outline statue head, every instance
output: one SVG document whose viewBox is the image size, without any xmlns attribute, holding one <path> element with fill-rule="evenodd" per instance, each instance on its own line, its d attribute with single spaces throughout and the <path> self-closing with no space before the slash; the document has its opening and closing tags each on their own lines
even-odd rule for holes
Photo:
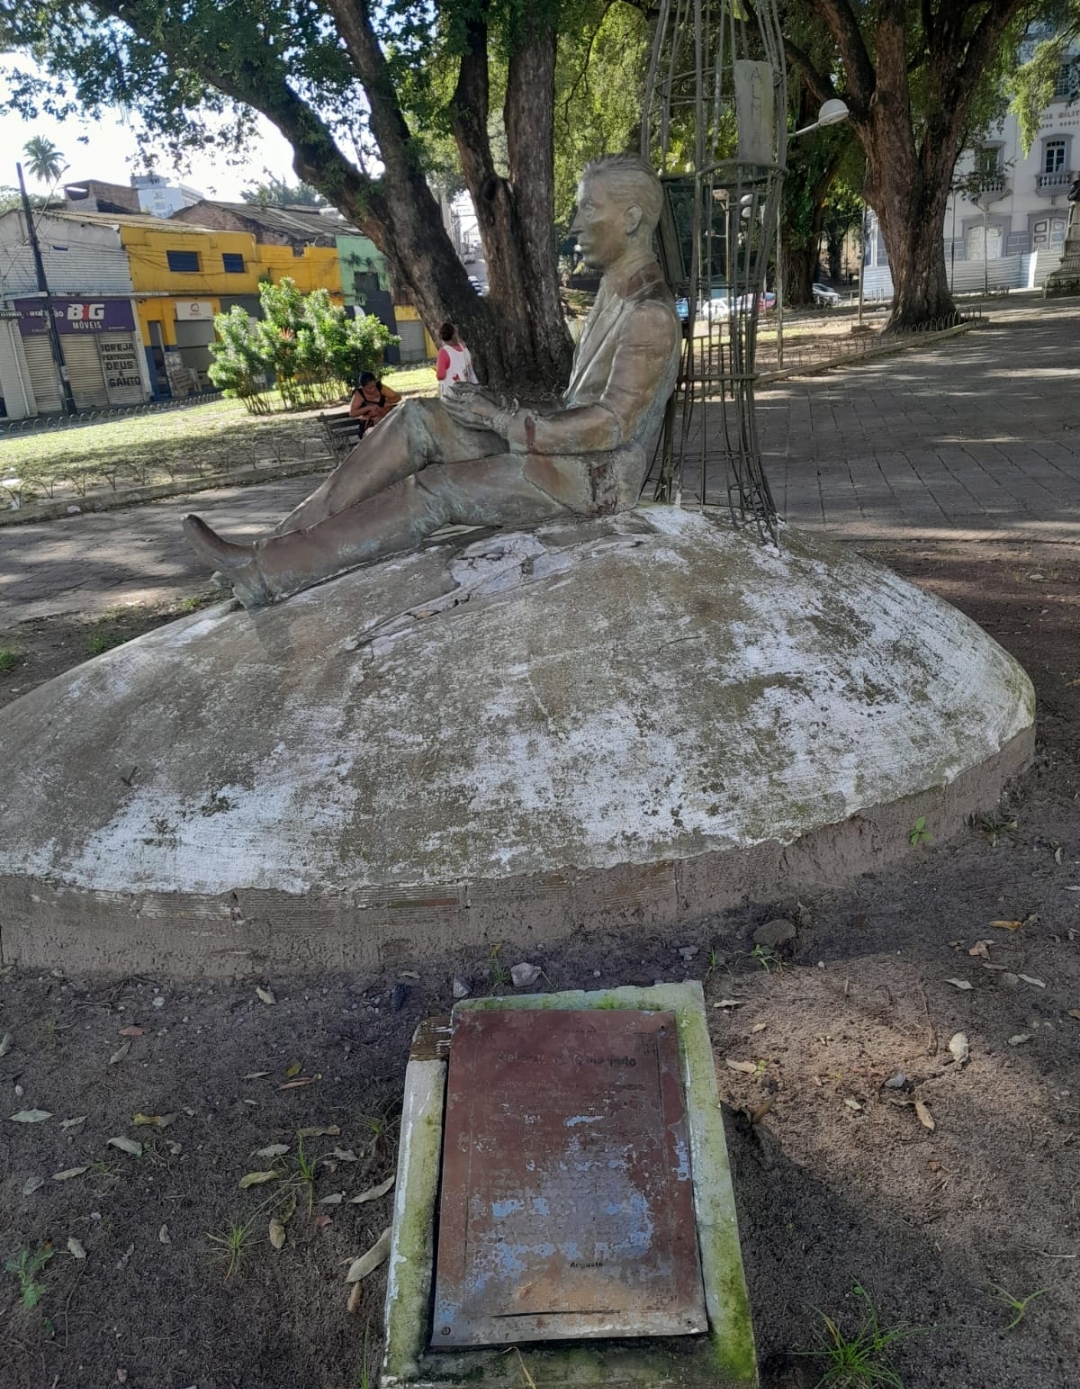
<svg viewBox="0 0 1080 1389">
<path fill-rule="evenodd" d="M 659 220 L 663 198 L 662 184 L 652 169 L 640 156 L 628 154 L 604 156 L 593 161 L 584 170 L 578 190 L 577 209 L 572 230 L 578 239 L 578 246 L 587 264 L 603 269 L 612 264 L 628 251 L 637 247 L 648 249 Z"/>
</svg>

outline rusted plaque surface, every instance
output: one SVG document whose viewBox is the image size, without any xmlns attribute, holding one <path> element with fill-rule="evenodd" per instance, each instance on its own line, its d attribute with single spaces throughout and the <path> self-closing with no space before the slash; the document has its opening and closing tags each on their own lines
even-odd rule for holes
<svg viewBox="0 0 1080 1389">
<path fill-rule="evenodd" d="M 688 1334 L 707 1331 L 674 1014 L 636 1011 L 476 1010 L 459 1014 L 451 1042 L 444 1138 L 432 1349 L 569 1338 Z"/>
</svg>

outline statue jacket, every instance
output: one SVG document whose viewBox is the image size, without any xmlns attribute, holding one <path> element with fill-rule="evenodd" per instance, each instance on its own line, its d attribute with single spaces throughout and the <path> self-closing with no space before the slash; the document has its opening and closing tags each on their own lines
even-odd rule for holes
<svg viewBox="0 0 1080 1389">
<path fill-rule="evenodd" d="M 578 511 L 606 511 L 633 505 L 645 477 L 648 445 L 659 429 L 663 411 L 677 378 L 681 346 L 681 330 L 673 299 L 655 259 L 650 254 L 631 266 L 607 272 L 576 347 L 570 381 L 560 403 L 546 413 L 528 407 L 515 414 L 507 437 L 511 451 L 529 454 L 524 471 L 531 482 Z"/>
</svg>

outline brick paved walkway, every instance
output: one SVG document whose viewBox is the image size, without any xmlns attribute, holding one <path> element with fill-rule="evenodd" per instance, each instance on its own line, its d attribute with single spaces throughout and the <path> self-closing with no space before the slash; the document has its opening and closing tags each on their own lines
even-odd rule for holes
<svg viewBox="0 0 1080 1389">
<path fill-rule="evenodd" d="M 1080 541 L 1080 301 L 1029 301 L 1021 307 L 991 304 L 991 324 L 926 351 L 915 350 L 813 378 L 796 378 L 761 391 L 759 401 L 764 460 L 778 506 L 790 522 L 821 529 L 842 540 L 968 539 Z"/>
<path fill-rule="evenodd" d="M 1080 302 L 994 302 L 991 325 L 934 348 L 905 353 L 822 376 L 793 379 L 760 392 L 760 413 L 765 461 L 779 506 L 790 522 L 819 529 L 843 540 L 968 539 L 1080 542 Z M 205 572 L 183 542 L 179 521 L 191 509 L 207 515 L 228 534 L 252 535 L 278 519 L 311 489 L 312 479 L 301 477 L 245 488 L 209 492 L 122 510 L 0 530 L 0 626 L 57 613 L 97 614 L 114 604 L 173 600 L 203 585 Z"/>
</svg>

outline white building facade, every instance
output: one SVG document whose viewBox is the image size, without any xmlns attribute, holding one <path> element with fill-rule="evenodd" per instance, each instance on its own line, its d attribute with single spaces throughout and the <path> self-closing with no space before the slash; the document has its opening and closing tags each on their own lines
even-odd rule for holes
<svg viewBox="0 0 1080 1389">
<path fill-rule="evenodd" d="M 978 291 L 985 284 L 991 288 L 1039 288 L 1060 262 L 1070 215 L 1067 193 L 1080 174 L 1080 99 L 1075 95 L 1080 64 L 1076 58 L 1062 70 L 1053 102 L 1042 112 L 1038 135 L 1025 155 L 1015 115 L 1008 114 L 976 149 L 964 152 L 957 164 L 944 225 L 945 256 L 951 286 L 958 292 Z M 865 291 L 869 297 L 890 297 L 892 292 L 887 253 L 875 214 L 869 211 L 865 268 Z"/>
</svg>

